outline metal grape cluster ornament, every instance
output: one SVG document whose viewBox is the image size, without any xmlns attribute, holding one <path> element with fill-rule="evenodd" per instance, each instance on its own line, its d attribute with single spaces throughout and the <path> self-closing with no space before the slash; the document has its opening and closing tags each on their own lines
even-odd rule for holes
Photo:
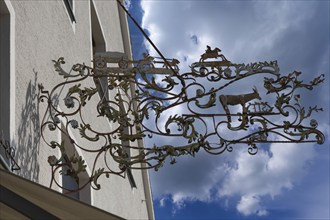
<svg viewBox="0 0 330 220">
<path fill-rule="evenodd" d="M 315 142 L 321 145 L 324 141 L 324 134 L 317 129 L 318 123 L 311 117 L 314 112 L 322 111 L 317 106 L 306 108 L 300 104 L 299 90 L 305 89 L 312 90 L 315 86 L 324 81 L 324 74 L 307 83 L 299 79 L 301 73 L 295 71 L 284 76 L 280 74 L 277 61 L 242 64 L 236 64 L 226 59 L 220 49 L 208 47 L 198 62 L 192 63 L 188 72 L 180 73 L 178 59 L 160 59 L 145 53 L 142 60 L 129 60 L 124 54 L 116 52 L 96 53 L 93 67 L 89 67 L 84 64 L 74 64 L 68 73 L 61 67 L 65 63 L 63 57 L 54 62 L 55 70 L 66 79 L 49 91 L 39 84 L 40 93 L 39 100 L 47 102 L 47 110 L 41 126 L 43 138 L 50 147 L 59 149 L 61 157 L 50 156 L 48 161 L 52 168 L 54 181 L 60 186 L 55 177 L 56 171 L 78 180 L 79 173 L 86 169 L 86 162 L 91 168 L 91 176 L 82 187 L 90 183 L 95 190 L 101 188 L 97 181 L 100 176 L 114 174 L 124 177 L 127 170 L 134 169 L 159 169 L 167 159 L 173 164 L 180 155 L 193 155 L 203 150 L 211 154 L 221 154 L 227 151 L 231 152 L 233 148 L 240 145 L 247 146 L 248 154 L 256 154 L 261 143 L 294 143 Z M 49 140 L 49 132 L 61 131 L 64 141 Z M 67 151 L 69 145 L 75 149 L 71 156 Z M 252 78 L 255 85 L 248 85 Z M 78 153 L 83 152 L 86 161 Z M 146 142 L 140 142 L 144 138 Z"/>
</svg>

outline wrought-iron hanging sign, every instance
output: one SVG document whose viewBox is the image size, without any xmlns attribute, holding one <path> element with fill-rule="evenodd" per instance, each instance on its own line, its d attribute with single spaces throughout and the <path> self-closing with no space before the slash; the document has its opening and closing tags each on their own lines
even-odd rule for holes
<svg viewBox="0 0 330 220">
<path fill-rule="evenodd" d="M 301 73 L 296 71 L 284 76 L 280 74 L 277 61 L 246 64 L 236 64 L 227 59 L 218 48 L 213 49 L 209 46 L 198 62 L 192 63 L 188 72 L 180 74 L 178 66 L 179 61 L 175 59 L 162 60 L 145 53 L 142 60 L 130 60 L 123 54 L 115 52 L 100 53 L 95 55 L 94 68 L 81 64 L 74 65 L 68 73 L 61 67 L 65 63 L 63 57 L 54 62 L 55 70 L 67 80 L 48 91 L 40 84 L 40 101 L 47 100 L 47 111 L 41 125 L 42 137 L 51 148 L 59 148 L 61 157 L 50 156 L 49 161 L 54 175 L 57 170 L 76 179 L 86 166 L 86 162 L 76 153 L 68 155 L 66 145 L 71 144 L 74 148 L 91 154 L 94 162 L 90 164 L 92 175 L 85 185 L 91 183 L 95 189 L 101 188 L 97 181 L 101 175 L 115 174 L 123 176 L 126 169 L 160 168 L 168 157 L 171 163 L 175 163 L 177 157 L 188 154 L 193 156 L 202 149 L 211 154 L 221 154 L 227 151 L 231 152 L 236 145 L 246 145 L 250 154 L 256 154 L 258 150 L 257 144 L 270 143 L 292 143 L 315 142 L 321 145 L 324 141 L 324 134 L 317 129 L 318 123 L 311 117 L 313 112 L 322 111 L 317 106 L 305 108 L 300 103 L 299 89 L 312 90 L 315 86 L 324 81 L 324 74 L 306 84 L 298 78 Z M 48 131 L 62 131 L 68 143 L 48 140 Z M 134 144 L 144 137 L 159 142 L 148 146 Z M 249 78 L 261 80 L 252 85 L 246 83 Z M 61 169 L 65 166 L 69 167 L 65 172 Z M 113 166 L 113 162 L 117 162 L 117 166 Z"/>
</svg>

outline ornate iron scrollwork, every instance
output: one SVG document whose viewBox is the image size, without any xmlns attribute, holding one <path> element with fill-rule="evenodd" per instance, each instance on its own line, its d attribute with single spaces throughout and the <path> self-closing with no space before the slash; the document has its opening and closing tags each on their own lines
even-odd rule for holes
<svg viewBox="0 0 330 220">
<path fill-rule="evenodd" d="M 95 160 L 92 166 L 92 175 L 86 184 L 91 183 L 95 189 L 99 189 L 98 178 L 102 175 L 116 174 L 122 176 L 126 169 L 159 169 L 168 157 L 172 164 L 176 162 L 177 157 L 188 154 L 193 156 L 202 149 L 211 154 L 221 154 L 227 151 L 232 151 L 234 145 L 243 144 L 247 145 L 249 154 L 256 154 L 258 150 L 257 143 L 292 143 L 315 142 L 321 145 L 324 141 L 324 134 L 317 129 L 317 122 L 313 119 L 306 125 L 306 121 L 314 112 L 323 111 L 316 106 L 306 109 L 299 103 L 300 95 L 296 92 L 302 88 L 311 90 L 324 80 L 324 74 L 305 84 L 299 78 L 301 73 L 295 71 L 285 76 L 280 75 L 277 61 L 246 64 L 236 64 L 226 59 L 219 48 L 212 50 L 209 46 L 201 59 L 190 66 L 191 71 L 180 74 L 177 59 L 160 60 L 145 53 L 142 60 L 134 61 L 119 53 L 109 53 L 95 54 L 94 68 L 81 64 L 75 64 L 69 72 L 63 71 L 64 58 L 54 61 L 55 70 L 67 80 L 54 87 L 49 93 L 41 84 L 39 101 L 47 100 L 47 111 L 41 125 L 43 139 L 51 148 L 59 148 L 62 157 L 49 156 L 49 162 L 54 173 L 64 166 L 69 166 L 69 172 L 61 173 L 77 179 L 80 172 L 86 168 L 86 162 L 76 155 L 68 156 L 65 149 L 65 142 L 48 141 L 45 134 L 46 130 L 63 132 L 74 147 L 94 155 Z M 261 75 L 263 73 L 263 88 L 243 86 L 244 93 L 230 94 L 223 93 L 248 78 Z M 87 107 L 89 112 L 94 108 L 94 114 L 88 114 L 88 118 L 93 116 L 111 125 L 107 130 L 100 131 L 97 124 L 92 124 L 94 120 L 87 120 L 83 110 Z M 157 143 L 151 146 L 141 146 L 133 143 L 144 138 L 166 137 L 167 143 Z M 61 100 L 58 95 L 64 90 L 64 105 L 61 110 L 55 100 Z M 94 81 L 94 86 L 83 87 L 81 83 Z M 74 131 L 78 131 L 82 141 L 76 141 L 77 136 L 73 136 Z M 115 169 L 109 165 L 111 160 L 119 164 Z M 104 168 L 96 162 L 104 157 Z M 127 148 L 132 150 L 129 154 Z M 93 101 L 94 106 L 89 106 Z"/>
<path fill-rule="evenodd" d="M 15 160 L 15 151 L 16 151 L 14 147 L 10 146 L 10 142 L 9 141 L 4 139 L 5 138 L 0 138 L 0 151 L 5 153 L 4 154 L 5 158 L 4 159 L 6 158 L 10 164 L 10 168 L 12 172 L 15 171 L 20 170 L 20 166 L 18 164 Z"/>
</svg>

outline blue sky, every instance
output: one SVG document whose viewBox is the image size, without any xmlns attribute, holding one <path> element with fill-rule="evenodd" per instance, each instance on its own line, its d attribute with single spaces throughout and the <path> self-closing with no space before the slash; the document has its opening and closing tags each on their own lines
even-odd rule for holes
<svg viewBox="0 0 330 220">
<path fill-rule="evenodd" d="M 313 117 L 319 121 L 319 128 L 326 134 L 326 142 L 323 146 L 310 144 L 298 145 L 273 145 L 252 157 L 242 148 L 235 149 L 233 153 L 216 156 L 208 155 L 202 152 L 195 158 L 181 158 L 176 165 L 166 165 L 157 172 L 150 171 L 156 219 L 303 219 L 329 219 L 329 131 L 329 50 L 330 44 L 329 1 L 187 1 L 151 0 L 145 1 L 131 0 L 129 8 L 132 14 L 148 32 L 150 37 L 166 57 L 180 59 L 182 72 L 191 63 L 197 61 L 208 45 L 221 48 L 226 57 L 235 63 L 278 60 L 282 75 L 294 71 L 302 71 L 302 78 L 307 81 L 322 73 L 326 75 L 326 81 L 311 92 L 303 93 L 306 106 L 318 105 L 326 110 Z M 136 28 L 130 25 L 134 57 L 139 59 L 147 47 L 152 55 L 156 55 Z M 265 164 L 276 168 L 263 172 L 257 172 Z"/>
</svg>

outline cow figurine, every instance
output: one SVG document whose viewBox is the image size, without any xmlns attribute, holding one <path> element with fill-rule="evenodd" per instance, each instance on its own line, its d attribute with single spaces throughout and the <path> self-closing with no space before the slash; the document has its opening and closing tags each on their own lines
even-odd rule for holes
<svg viewBox="0 0 330 220">
<path fill-rule="evenodd" d="M 219 99 L 227 116 L 228 122 L 231 122 L 231 118 L 230 113 L 228 106 L 229 105 L 236 105 L 240 104 L 241 105 L 243 109 L 243 113 L 245 113 L 247 112 L 246 103 L 254 99 L 258 99 L 261 100 L 261 98 L 258 92 L 256 87 L 254 85 L 253 92 L 251 93 L 239 95 L 220 95 Z"/>
</svg>

